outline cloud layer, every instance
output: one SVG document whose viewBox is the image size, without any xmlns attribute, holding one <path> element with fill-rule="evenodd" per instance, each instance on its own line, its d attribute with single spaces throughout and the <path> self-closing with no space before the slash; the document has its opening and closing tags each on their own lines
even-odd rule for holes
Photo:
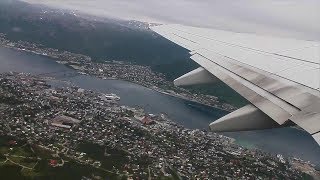
<svg viewBox="0 0 320 180">
<path fill-rule="evenodd" d="M 150 22 L 171 23 L 176 23 L 195 26 L 206 27 L 243 32 L 252 32 L 252 33 L 293 37 L 299 39 L 320 40 L 320 13 L 319 9 L 320 5 L 320 0 L 261 0 L 257 1 L 249 0 L 191 0 L 41 0 L 24 0 L 33 3 L 40 3 L 56 7 L 75 10 L 94 15 L 119 18 L 124 19 L 131 19 Z"/>
</svg>

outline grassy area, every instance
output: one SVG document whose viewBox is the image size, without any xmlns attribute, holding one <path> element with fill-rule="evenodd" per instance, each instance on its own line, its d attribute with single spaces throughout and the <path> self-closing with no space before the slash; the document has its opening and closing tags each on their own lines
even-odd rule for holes
<svg viewBox="0 0 320 180">
<path fill-rule="evenodd" d="M 10 148 L 4 147 L 0 147 L 0 154 L 4 154 L 8 153 L 9 149 Z"/>
<path fill-rule="evenodd" d="M 15 179 L 13 180 L 27 179 L 19 172 L 21 171 L 21 167 L 20 167 L 13 165 L 9 165 L 8 164 L 0 166 L 0 179 Z"/>
<path fill-rule="evenodd" d="M 100 169 L 98 169 L 88 165 L 83 165 L 71 160 L 68 162 L 62 167 L 53 167 L 49 166 L 47 161 L 45 160 L 41 160 L 36 167 L 36 172 L 40 172 L 41 174 L 41 179 L 80 179 L 84 176 L 88 177 L 92 177 L 92 175 L 102 177 L 102 179 L 110 178 L 111 179 L 121 179 L 118 175 L 106 172 Z"/>
<path fill-rule="evenodd" d="M 127 152 L 126 152 L 122 150 L 109 148 L 106 147 L 106 152 L 108 155 L 109 156 L 105 156 L 105 147 L 100 146 L 95 144 L 89 143 L 83 143 L 79 145 L 79 151 L 87 153 L 87 156 L 93 159 L 95 159 L 101 161 L 102 165 L 102 167 L 108 170 L 112 170 L 113 168 L 113 166 L 117 168 L 122 168 L 124 165 L 128 160 L 127 155 L 128 155 Z"/>
<path fill-rule="evenodd" d="M 31 168 L 31 169 L 35 166 L 38 161 L 37 159 L 31 159 L 19 157 L 14 156 L 10 156 L 7 158 L 15 163 L 22 165 L 20 166 L 28 167 L 25 169 Z"/>
<path fill-rule="evenodd" d="M 106 147 L 86 142 L 81 143 L 78 150 L 86 153 L 85 159 L 90 159 L 94 161 L 99 161 L 102 163 L 101 167 L 96 167 L 86 164 L 82 164 L 72 159 L 66 157 L 62 157 L 64 160 L 64 165 L 60 167 L 52 167 L 49 163 L 50 159 L 54 159 L 61 163 L 62 159 L 52 157 L 51 152 L 38 146 L 30 145 L 23 141 L 17 141 L 14 137 L 0 136 L 0 179 L 13 179 L 17 180 L 24 179 L 80 179 L 83 177 L 107 179 L 127 179 L 127 176 L 123 174 L 118 174 L 114 172 L 113 167 L 121 170 L 128 160 L 126 151 L 114 148 Z M 175 179 L 174 175 L 169 177 L 160 177 L 157 179 Z M 140 162 L 142 168 L 144 164 L 149 164 L 150 162 Z M 14 141 L 17 143 L 7 143 Z"/>
<path fill-rule="evenodd" d="M 52 153 L 37 146 L 31 146 L 27 144 L 23 141 L 17 141 L 17 144 L 13 145 L 8 143 L 10 141 L 15 139 L 14 137 L 2 136 L 0 138 L 0 179 L 64 179 L 80 179 L 84 176 L 89 177 L 100 177 L 103 179 L 117 179 L 126 178 L 117 174 L 107 171 L 102 168 L 96 168 L 89 165 L 85 165 L 64 157 L 65 162 L 64 166 L 60 167 L 52 167 L 48 164 L 50 159 L 54 159 L 51 155 Z M 62 161 L 59 159 L 55 159 L 59 162 Z M 8 161 L 5 160 L 8 158 Z M 32 148 L 34 151 L 33 153 Z M 94 152 L 91 153 L 95 154 Z"/>
<path fill-rule="evenodd" d="M 27 144 L 25 144 L 23 145 L 18 147 L 14 147 L 10 152 L 10 154 L 16 155 L 17 156 L 32 157 L 37 157 L 37 156 L 33 151 L 32 153 L 31 146 Z"/>
<path fill-rule="evenodd" d="M 0 154 L 0 164 L 4 162 L 6 159 L 6 157 L 2 154 Z"/>
<path fill-rule="evenodd" d="M 24 168 L 24 170 L 23 168 L 20 172 L 23 177 L 28 177 L 32 178 L 41 177 L 42 176 L 41 172 L 36 172 L 36 171 Z"/>
</svg>

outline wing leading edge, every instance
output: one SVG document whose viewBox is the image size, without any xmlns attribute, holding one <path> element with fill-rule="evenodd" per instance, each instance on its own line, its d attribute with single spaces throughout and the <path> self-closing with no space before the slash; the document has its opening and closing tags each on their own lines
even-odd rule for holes
<svg viewBox="0 0 320 180">
<path fill-rule="evenodd" d="M 179 25 L 164 25 L 152 27 L 154 31 L 171 41 L 189 50 L 191 55 L 191 59 L 198 63 L 201 67 L 193 71 L 182 76 L 174 81 L 175 85 L 189 85 L 206 83 L 210 83 L 219 79 L 232 88 L 249 101 L 251 104 L 237 110 L 217 120 L 210 124 L 210 129 L 214 131 L 234 131 L 253 130 L 271 128 L 285 126 L 289 124 L 297 124 L 312 135 L 312 136 L 320 146 L 320 43 L 318 42 L 269 37 L 215 30 L 190 27 Z"/>
</svg>

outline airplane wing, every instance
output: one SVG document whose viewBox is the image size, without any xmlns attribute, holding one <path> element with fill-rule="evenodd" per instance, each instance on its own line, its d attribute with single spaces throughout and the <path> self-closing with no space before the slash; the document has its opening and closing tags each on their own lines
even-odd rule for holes
<svg viewBox="0 0 320 180">
<path fill-rule="evenodd" d="M 217 120 L 210 124 L 210 129 L 215 132 L 253 130 L 272 128 L 296 124 L 312 135 L 312 136 L 320 146 L 320 43 L 318 42 L 261 36 L 250 34 L 239 33 L 177 25 L 163 25 L 151 27 L 152 30 L 171 41 L 189 50 L 191 55 L 191 59 L 198 63 L 201 67 L 194 70 L 182 76 L 174 81 L 174 85 L 190 85 L 213 82 L 219 79 L 236 91 L 242 96 L 248 100 L 251 104 L 237 110 Z"/>
</svg>

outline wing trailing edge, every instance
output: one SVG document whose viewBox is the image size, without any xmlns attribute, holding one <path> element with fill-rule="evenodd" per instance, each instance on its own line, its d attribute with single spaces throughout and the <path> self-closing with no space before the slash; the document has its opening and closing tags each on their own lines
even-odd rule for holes
<svg viewBox="0 0 320 180">
<path fill-rule="evenodd" d="M 201 67 L 179 78 L 175 81 L 175 85 L 189 85 L 206 83 L 214 80 L 219 79 L 246 99 L 252 104 L 244 107 L 210 124 L 211 131 L 232 131 L 261 129 L 286 126 L 292 124 L 298 125 L 311 135 L 320 146 L 320 46 L 319 42 L 272 37 L 200 28 L 191 27 L 179 25 L 163 25 L 161 26 L 151 27 L 154 31 L 171 41 L 189 50 L 191 55 L 191 59 L 198 63 Z"/>
</svg>

